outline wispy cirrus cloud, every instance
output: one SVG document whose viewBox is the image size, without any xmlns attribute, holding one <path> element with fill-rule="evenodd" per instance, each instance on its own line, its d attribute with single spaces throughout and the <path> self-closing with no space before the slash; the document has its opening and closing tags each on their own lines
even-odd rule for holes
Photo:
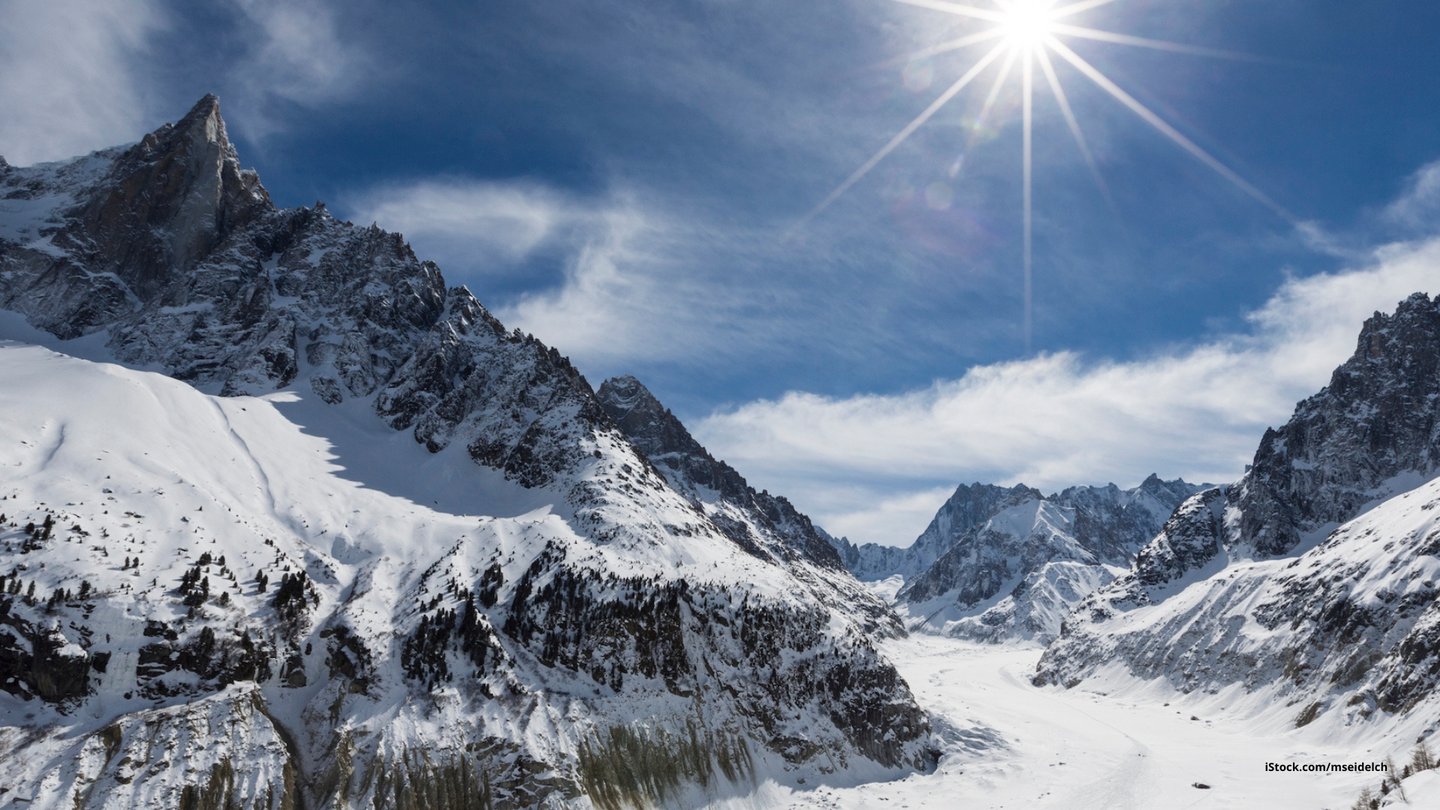
<svg viewBox="0 0 1440 810">
<path fill-rule="evenodd" d="M 714 368 L 765 351 L 798 353 L 821 343 L 833 350 L 846 339 L 883 352 L 886 331 L 877 320 L 888 312 L 860 290 L 874 277 L 871 268 L 848 266 L 867 257 L 851 255 L 840 261 L 826 233 L 806 240 L 789 238 L 786 223 L 768 223 L 719 213 L 702 201 L 653 188 L 621 187 L 598 193 L 582 193 L 528 180 L 431 178 L 375 187 L 351 195 L 342 206 L 347 217 L 402 232 L 422 257 L 436 260 L 452 282 L 467 283 L 505 323 L 533 333 L 577 359 L 588 373 L 634 372 L 648 364 Z M 850 325 L 841 339 L 828 327 L 839 319 Z"/>
<path fill-rule="evenodd" d="M 246 45 L 226 71 L 224 79 L 228 89 L 238 96 L 245 113 L 239 120 L 243 133 L 252 138 L 262 138 L 284 128 L 285 104 L 312 106 L 351 98 L 378 77 L 365 38 L 343 29 L 344 14 L 354 8 L 321 0 L 296 4 L 282 0 L 230 0 Z"/>
<path fill-rule="evenodd" d="M 0 31 L 0 119 L 0 155 L 17 165 L 64 158 L 135 139 L 153 126 L 152 99 L 146 94 L 146 60 L 154 35 L 168 24 L 159 2 L 144 0 L 121 4 L 99 0 L 51 0 L 47 2 L 7 2 Z"/>
<path fill-rule="evenodd" d="M 1440 292 L 1440 238 L 1381 247 L 1365 264 L 1330 274 L 1290 279 L 1260 308 L 1248 314 L 1246 330 L 1125 362 L 1094 360 L 1069 352 L 973 367 L 962 376 L 898 394 L 837 398 L 797 392 L 716 412 L 695 425 L 699 440 L 760 484 L 785 493 L 824 525 L 868 531 L 858 538 L 906 546 L 923 528 L 929 516 L 913 510 L 901 521 L 892 505 L 934 490 L 938 483 L 1022 482 L 1048 490 L 1086 482 L 1133 485 L 1151 471 L 1195 481 L 1229 481 L 1239 476 L 1267 426 L 1284 422 L 1296 401 L 1323 387 L 1332 369 L 1352 353 L 1360 324 L 1375 311 L 1388 311 L 1414 291 Z M 855 502 L 876 504 L 873 508 L 854 510 Z"/>
<path fill-rule="evenodd" d="M 346 202 L 349 217 L 403 232 L 421 255 L 437 260 L 451 280 L 471 285 L 504 322 L 535 334 L 581 359 L 591 368 L 621 370 L 629 364 L 680 357 L 717 349 L 724 320 L 736 317 L 744 294 L 714 277 L 708 264 L 723 237 L 710 231 L 703 221 L 628 190 L 586 195 L 531 181 L 445 178 L 368 189 Z M 553 276 L 548 284 L 536 284 L 532 276 L 545 271 Z"/>
<path fill-rule="evenodd" d="M 1410 177 L 1402 194 L 1382 210 L 1381 221 L 1412 232 L 1418 229 L 1430 228 L 1440 217 L 1440 160 L 1425 165 Z"/>
<path fill-rule="evenodd" d="M 531 181 L 503 181 L 433 178 L 402 184 L 366 189 L 346 202 L 355 220 L 382 223 L 387 229 L 399 231 L 445 267 L 480 276 L 510 272 L 515 265 L 552 242 L 570 240 L 603 224 L 610 207 Z"/>
</svg>

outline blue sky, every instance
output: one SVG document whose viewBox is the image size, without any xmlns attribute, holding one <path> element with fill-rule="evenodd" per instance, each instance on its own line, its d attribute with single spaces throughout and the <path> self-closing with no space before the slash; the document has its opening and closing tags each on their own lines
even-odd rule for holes
<svg viewBox="0 0 1440 810">
<path fill-rule="evenodd" d="M 1019 79 L 1004 87 L 988 126 L 974 126 L 992 72 L 947 106 L 834 203 L 810 218 L 807 213 L 970 66 L 984 48 L 916 60 L 906 56 L 985 24 L 886 0 L 728 0 L 434 4 L 214 2 L 15 1 L 0 37 L 0 153 L 20 165 L 129 141 L 216 91 L 242 156 L 284 206 L 324 201 L 339 215 L 399 231 L 507 322 L 532 331 L 574 358 L 594 384 L 614 373 L 637 374 L 711 446 L 759 485 L 788 495 L 835 532 L 904 545 L 918 533 L 950 488 L 963 481 L 1135 484 L 1151 471 L 1219 481 L 1237 476 L 1265 426 L 1277 423 L 1348 354 L 1361 319 L 1416 289 L 1440 290 L 1433 238 L 1440 233 L 1440 52 L 1433 47 L 1440 7 L 1406 0 L 1375 6 L 1332 0 L 1257 3 L 1117 0 L 1074 18 L 1076 24 L 1258 57 L 1221 59 L 1067 39 L 1072 48 L 1291 215 L 1276 214 L 1157 132 L 1072 69 L 1058 69 L 1109 195 L 1100 192 L 1048 90 L 1035 93 L 1034 339 L 1028 352 L 1023 327 Z"/>
</svg>

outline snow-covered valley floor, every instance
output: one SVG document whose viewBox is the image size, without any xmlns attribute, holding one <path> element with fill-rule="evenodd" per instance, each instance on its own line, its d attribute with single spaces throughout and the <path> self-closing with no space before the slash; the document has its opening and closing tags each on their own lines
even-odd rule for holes
<svg viewBox="0 0 1440 810">
<path fill-rule="evenodd" d="M 978 645 L 928 634 L 888 643 L 887 651 L 947 737 L 947 750 L 935 773 L 848 787 L 814 787 L 763 783 L 751 797 L 715 806 L 730 808 L 770 807 L 819 808 L 1063 808 L 1067 810 L 1147 808 L 1349 808 L 1364 786 L 1377 787 L 1382 774 L 1333 774 L 1266 772 L 1265 763 L 1368 762 L 1393 754 L 1397 763 L 1407 761 L 1409 752 L 1393 736 L 1375 744 L 1318 742 L 1318 731 L 1285 729 L 1273 712 L 1257 712 L 1237 701 L 1235 716 L 1221 709 L 1223 697 L 1150 701 L 1128 693 L 1112 696 L 1082 687 L 1072 690 L 1034 687 L 1028 682 L 1041 649 Z"/>
</svg>

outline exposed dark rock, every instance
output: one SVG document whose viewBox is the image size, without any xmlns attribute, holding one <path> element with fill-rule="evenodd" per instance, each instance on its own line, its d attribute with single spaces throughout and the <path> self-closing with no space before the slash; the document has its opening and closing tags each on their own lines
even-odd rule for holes
<svg viewBox="0 0 1440 810">
<path fill-rule="evenodd" d="M 1133 571 L 1093 594 L 1080 607 L 1039 663 L 1036 682 L 1072 685 L 1118 660 L 1141 678 L 1165 678 L 1179 688 L 1216 690 L 1236 682 L 1252 689 L 1272 689 L 1305 706 L 1296 723 L 1307 723 L 1332 710 L 1362 720 L 1377 711 L 1407 713 L 1440 688 L 1440 592 L 1430 573 L 1438 546 L 1431 516 L 1440 500 L 1435 477 L 1440 465 L 1440 301 L 1418 293 L 1402 302 L 1393 315 L 1376 314 L 1365 324 L 1355 354 L 1335 371 L 1327 388 L 1300 403 L 1287 425 L 1265 433 L 1250 471 L 1236 484 L 1202 493 L 1188 500 L 1137 558 Z M 1143 621 L 1121 623 L 1121 614 L 1145 610 Z"/>
</svg>

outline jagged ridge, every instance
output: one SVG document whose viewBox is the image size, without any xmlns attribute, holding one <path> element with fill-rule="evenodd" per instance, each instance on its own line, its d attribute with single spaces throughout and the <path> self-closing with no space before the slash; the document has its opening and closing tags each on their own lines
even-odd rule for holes
<svg viewBox="0 0 1440 810">
<path fill-rule="evenodd" d="M 1400 304 L 1394 315 L 1375 314 L 1363 327 L 1355 354 L 1336 370 L 1328 387 L 1300 403 L 1286 426 L 1265 432 L 1250 470 L 1237 484 L 1202 492 L 1186 502 L 1138 557 L 1132 571 L 1086 599 L 1040 662 L 1036 682 L 1075 684 L 1117 665 L 1142 678 L 1164 678 L 1182 690 L 1214 690 L 1238 683 L 1296 705 L 1296 722 L 1307 723 L 1332 712 L 1348 723 L 1375 714 L 1412 712 L 1440 686 L 1440 637 L 1437 633 L 1439 545 L 1433 509 L 1440 503 L 1435 476 L 1440 470 L 1440 427 L 1440 302 L 1418 293 Z"/>
<path fill-rule="evenodd" d="M 62 443 L 25 478 L 7 482 L 37 520 L 43 513 L 97 536 L 125 537 L 124 568 L 105 561 L 113 540 L 77 557 L 54 539 L 6 534 L 2 572 L 15 568 L 52 599 L 6 595 L 12 679 L 0 685 L 31 712 L 39 701 L 64 736 L 0 735 L 0 761 L 36 763 L 15 788 L 63 805 L 172 806 L 191 793 L 246 806 L 420 803 L 424 784 L 448 785 L 428 806 L 527 806 L 573 800 L 609 770 L 582 766 L 580 750 L 603 751 L 621 728 L 643 726 L 658 735 L 698 735 L 697 750 L 734 752 L 737 738 L 755 767 L 801 767 L 816 776 L 868 762 L 888 768 L 925 768 L 932 761 L 927 720 L 856 620 L 797 587 L 785 567 L 746 552 L 702 510 L 671 489 L 605 413 L 585 380 L 559 352 L 501 325 L 463 287 L 447 288 L 436 265 L 418 260 L 399 235 L 336 220 L 323 208 L 277 210 L 254 175 L 241 169 L 212 96 L 138 144 L 55 165 L 0 168 L 0 303 L 61 338 L 101 333 L 115 358 L 226 396 L 293 391 L 273 399 L 220 401 L 115 372 L 114 404 L 126 403 L 137 430 L 109 433 L 47 381 L 56 370 L 96 392 L 109 375 L 11 353 L 12 377 L 29 368 L 29 395 L 54 401 Z M 245 746 L 216 749 L 218 771 L 196 776 L 158 749 L 142 774 L 121 773 L 111 741 L 188 705 L 216 722 L 247 687 L 263 709 Z M 432 487 L 473 480 L 479 521 L 416 505 L 423 487 L 364 474 L 372 445 L 409 462 Z M 128 455 L 102 498 L 84 467 L 124 446 Z M 365 426 L 381 421 L 406 432 L 437 461 L 416 458 Z M 337 451 L 369 486 L 355 489 L 321 462 Z M 99 705 L 123 707 L 118 733 L 88 713 Z M 76 771 L 70 745 L 104 753 Z M 52 647 L 34 644 L 52 628 L 44 611 L 60 618 Z M 77 464 L 78 477 L 45 473 L 63 460 Z M 663 766 L 694 781 L 714 769 Z M 195 534 L 217 546 L 207 557 L 188 544 Z M 266 729 L 294 742 L 281 754 Z M 102 798 L 93 787 L 131 781 Z M 180 474 L 162 485 L 155 464 Z M 166 520 L 134 527 L 156 508 Z M 248 458 L 235 469 L 216 460 Z"/>
</svg>

